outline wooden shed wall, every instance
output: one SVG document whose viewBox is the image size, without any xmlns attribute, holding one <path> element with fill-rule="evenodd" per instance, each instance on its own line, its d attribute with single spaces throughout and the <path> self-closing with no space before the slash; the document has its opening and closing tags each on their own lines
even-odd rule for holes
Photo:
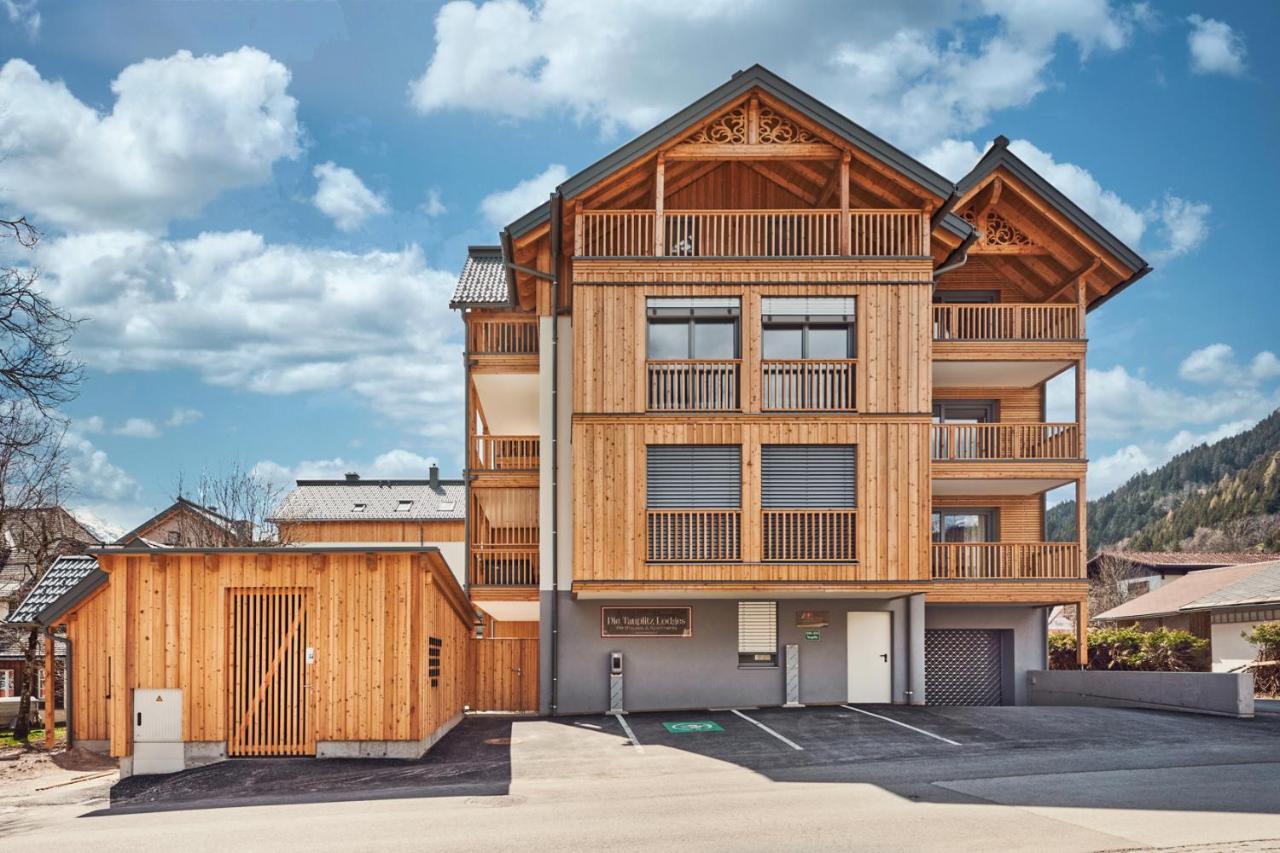
<svg viewBox="0 0 1280 853">
<path fill-rule="evenodd" d="M 96 594 L 77 608 L 67 620 L 67 635 L 72 645 L 71 664 L 71 721 L 73 741 L 106 741 L 109 737 L 108 712 L 108 698 L 110 691 L 108 675 L 108 619 L 110 599 L 105 588 L 100 588 Z"/>
<path fill-rule="evenodd" d="M 227 741 L 228 590 L 252 588 L 303 588 L 312 590 L 313 609 L 308 643 L 317 652 L 312 674 L 315 740 L 421 740 L 462 711 L 466 697 L 470 628 L 461 596 L 443 562 L 432 555 L 401 553 L 287 553 L 204 552 L 157 555 L 101 554 L 98 562 L 110 575 L 103 608 L 78 613 L 83 630 L 102 630 L 95 620 L 105 618 L 111 678 L 109 710 L 111 755 L 130 755 L 131 689 L 138 687 L 183 689 L 183 740 L 188 741 Z M 438 637 L 443 641 L 440 685 L 432 689 L 427 673 L 427 637 Z"/>
</svg>

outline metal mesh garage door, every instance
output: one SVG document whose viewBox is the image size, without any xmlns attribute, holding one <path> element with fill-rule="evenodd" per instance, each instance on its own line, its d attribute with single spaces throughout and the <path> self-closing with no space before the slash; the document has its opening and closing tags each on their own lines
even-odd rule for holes
<svg viewBox="0 0 1280 853">
<path fill-rule="evenodd" d="M 1002 703 L 1002 668 L 1000 635 L 998 631 L 973 629 L 936 629 L 925 631 L 927 703 L 931 705 L 998 705 Z"/>
</svg>

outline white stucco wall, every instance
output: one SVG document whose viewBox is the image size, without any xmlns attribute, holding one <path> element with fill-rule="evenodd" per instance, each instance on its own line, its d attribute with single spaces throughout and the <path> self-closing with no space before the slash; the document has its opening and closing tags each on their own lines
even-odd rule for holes
<svg viewBox="0 0 1280 853">
<path fill-rule="evenodd" d="M 1247 641 L 1242 635 L 1250 633 L 1256 625 L 1261 624 L 1256 622 L 1233 622 L 1211 624 L 1212 672 L 1227 672 L 1251 662 L 1257 658 L 1257 647 Z"/>
</svg>

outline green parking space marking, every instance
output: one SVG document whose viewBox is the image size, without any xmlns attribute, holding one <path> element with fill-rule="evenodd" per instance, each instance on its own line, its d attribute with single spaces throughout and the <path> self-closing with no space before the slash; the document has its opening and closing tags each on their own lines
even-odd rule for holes
<svg viewBox="0 0 1280 853">
<path fill-rule="evenodd" d="M 702 721 L 670 722 L 665 722 L 661 725 L 670 733 L 690 733 L 713 732 L 723 732 L 724 730 L 718 723 L 711 721 L 704 720 Z"/>
</svg>

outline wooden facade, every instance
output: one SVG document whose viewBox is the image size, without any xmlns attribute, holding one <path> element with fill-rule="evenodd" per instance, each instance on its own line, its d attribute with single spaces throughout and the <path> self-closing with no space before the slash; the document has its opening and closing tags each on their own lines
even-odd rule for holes
<svg viewBox="0 0 1280 853">
<path fill-rule="evenodd" d="M 462 519 L 451 520 L 373 521 L 338 521 L 282 522 L 278 524 L 282 541 L 293 544 L 342 542 L 355 543 L 399 543 L 414 544 L 442 542 L 463 542 L 465 523 Z"/>
<path fill-rule="evenodd" d="M 247 594 L 293 593 L 288 623 L 305 615 L 306 635 L 299 648 L 312 648 L 315 662 L 304 665 L 305 688 L 282 696 L 279 706 L 307 729 L 296 733 L 306 746 L 293 754 L 309 754 L 320 741 L 426 741 L 461 713 L 467 700 L 472 615 L 469 603 L 437 553 L 407 550 L 358 551 L 289 548 L 269 550 L 102 551 L 97 559 L 108 576 L 107 584 L 63 619 L 74 650 L 73 695 L 74 736 L 83 740 L 109 740 L 111 756 L 131 755 L 131 697 L 135 688 L 182 688 L 182 740 L 244 746 L 247 754 L 287 754 L 260 740 L 246 746 L 244 726 L 233 726 L 244 673 L 236 674 L 234 662 L 249 653 L 234 616 L 255 625 L 270 618 L 269 604 L 249 602 L 236 612 L 236 601 Z M 243 607 L 264 607 L 254 613 Z"/>
</svg>

